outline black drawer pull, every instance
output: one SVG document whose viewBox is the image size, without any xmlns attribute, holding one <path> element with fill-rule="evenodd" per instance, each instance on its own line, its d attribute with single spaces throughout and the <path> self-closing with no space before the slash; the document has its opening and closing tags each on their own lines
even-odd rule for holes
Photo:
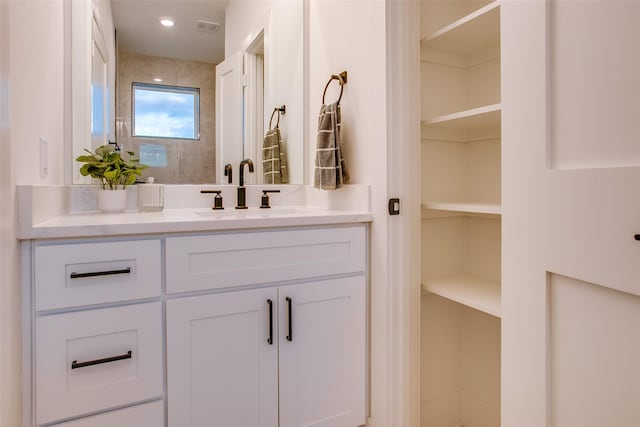
<svg viewBox="0 0 640 427">
<path fill-rule="evenodd" d="M 127 274 L 131 273 L 131 268 L 127 267 L 126 269 L 115 270 L 103 271 L 94 272 L 80 273 L 73 272 L 69 275 L 71 279 L 80 278 L 92 277 L 103 276 L 123 274 Z"/>
<path fill-rule="evenodd" d="M 98 359 L 85 362 L 77 362 L 77 360 L 72 361 L 71 369 L 75 369 L 107 363 L 113 362 L 121 360 L 130 359 L 132 358 L 132 352 L 130 349 L 126 354 L 122 355 L 114 356 L 101 359 Z"/>
<path fill-rule="evenodd" d="M 640 241 L 640 234 L 637 234 L 634 236 L 635 240 Z"/>
<path fill-rule="evenodd" d="M 269 314 L 268 312 L 269 320 L 269 336 L 267 340 L 268 345 L 273 345 L 273 303 L 271 299 L 268 299 L 267 301 Z"/>
<path fill-rule="evenodd" d="M 293 321 L 292 316 L 292 300 L 290 297 L 286 297 L 285 299 L 287 303 L 288 309 L 287 307 L 288 313 L 288 335 L 285 337 L 288 341 L 292 342 L 292 325 Z"/>
</svg>

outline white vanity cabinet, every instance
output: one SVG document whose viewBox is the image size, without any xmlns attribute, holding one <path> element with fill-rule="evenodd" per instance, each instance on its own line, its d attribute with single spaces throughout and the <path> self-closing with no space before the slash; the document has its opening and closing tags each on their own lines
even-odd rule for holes
<svg viewBox="0 0 640 427">
<path fill-rule="evenodd" d="M 366 270 L 365 227 L 347 227 L 170 237 L 166 243 L 167 265 L 167 333 L 168 427 L 202 427 L 211 425 L 276 427 L 321 426 L 357 426 L 365 423 L 366 323 Z M 181 292 L 208 290 L 217 293 L 182 296 Z"/>
<path fill-rule="evenodd" d="M 99 427 L 110 425 L 161 427 L 247 426 L 272 427 L 326 426 L 355 427 L 366 423 L 366 340 L 367 228 L 365 224 L 223 231 L 203 233 L 24 241 L 25 279 L 25 427 L 57 426 Z"/>
</svg>

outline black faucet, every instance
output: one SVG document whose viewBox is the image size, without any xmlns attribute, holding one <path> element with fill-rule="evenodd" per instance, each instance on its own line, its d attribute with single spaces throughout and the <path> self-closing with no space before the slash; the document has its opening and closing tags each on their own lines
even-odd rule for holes
<svg viewBox="0 0 640 427">
<path fill-rule="evenodd" d="M 254 167 L 253 163 L 251 159 L 245 159 L 241 161 L 239 169 L 239 185 L 237 189 L 237 202 L 236 209 L 247 209 L 246 202 L 246 189 L 244 185 L 244 166 L 248 165 L 250 173 L 254 172 Z"/>
<path fill-rule="evenodd" d="M 232 184 L 233 179 L 232 176 L 232 165 L 229 163 L 224 166 L 224 176 L 227 176 L 228 178 L 228 184 Z"/>
</svg>

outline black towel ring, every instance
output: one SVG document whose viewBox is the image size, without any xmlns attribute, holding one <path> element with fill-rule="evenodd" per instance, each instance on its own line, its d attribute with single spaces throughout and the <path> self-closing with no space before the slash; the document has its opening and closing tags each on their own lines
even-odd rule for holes
<svg viewBox="0 0 640 427">
<path fill-rule="evenodd" d="M 272 112 L 269 124 L 269 130 L 273 129 L 271 127 L 274 114 L 278 113 L 277 118 L 276 128 L 279 127 L 280 115 L 286 113 L 286 105 L 281 105 L 283 106 L 274 108 L 273 112 Z"/>
<path fill-rule="evenodd" d="M 272 113 L 269 124 L 269 130 L 272 130 L 272 122 L 274 114 L 278 113 L 277 118 L 276 129 L 279 125 L 280 117 L 280 113 L 278 109 L 276 107 Z"/>
<path fill-rule="evenodd" d="M 333 80 L 338 80 L 340 85 L 340 93 L 338 99 L 336 102 L 338 105 L 343 95 L 344 84 L 347 82 L 347 73 L 348 72 L 344 71 L 338 75 L 331 75 L 330 79 L 329 80 L 325 86 L 323 93 L 322 104 L 325 104 L 325 98 L 326 92 L 330 84 Z"/>
</svg>

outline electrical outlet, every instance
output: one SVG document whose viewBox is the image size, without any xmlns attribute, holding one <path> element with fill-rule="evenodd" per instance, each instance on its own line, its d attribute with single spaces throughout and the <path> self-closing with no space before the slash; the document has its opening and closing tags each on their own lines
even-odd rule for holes
<svg viewBox="0 0 640 427">
<path fill-rule="evenodd" d="M 40 176 L 45 178 L 48 174 L 48 141 L 40 136 L 39 144 L 40 158 Z"/>
</svg>

